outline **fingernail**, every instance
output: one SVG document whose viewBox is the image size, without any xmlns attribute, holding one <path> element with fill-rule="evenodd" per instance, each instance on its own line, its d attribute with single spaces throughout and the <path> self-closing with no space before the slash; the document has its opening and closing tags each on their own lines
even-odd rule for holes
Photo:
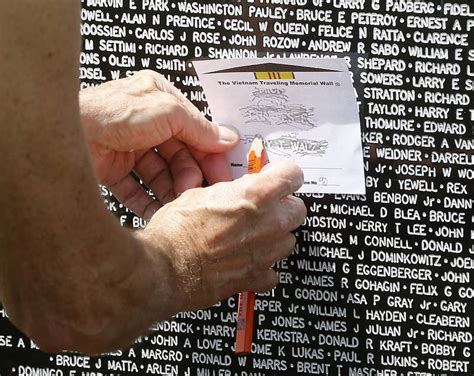
<svg viewBox="0 0 474 376">
<path fill-rule="evenodd" d="M 237 131 L 226 126 L 219 125 L 218 127 L 219 133 L 219 138 L 224 141 L 230 143 L 236 143 L 240 138 L 240 137 Z"/>
</svg>

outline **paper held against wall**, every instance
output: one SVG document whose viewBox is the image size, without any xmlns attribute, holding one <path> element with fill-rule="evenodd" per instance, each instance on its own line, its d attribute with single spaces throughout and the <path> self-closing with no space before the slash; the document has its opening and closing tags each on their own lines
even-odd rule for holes
<svg viewBox="0 0 474 376">
<path fill-rule="evenodd" d="M 195 61 L 194 65 L 205 93 L 214 121 L 236 127 L 242 136 L 239 145 L 227 155 L 233 177 L 238 178 L 247 173 L 246 156 L 251 143 L 256 135 L 263 137 L 268 157 L 271 162 L 281 160 L 292 160 L 304 170 L 305 182 L 299 193 L 332 193 L 365 194 L 365 185 L 359 117 L 354 90 L 347 66 L 343 59 L 244 59 L 239 60 L 211 60 Z"/>
</svg>

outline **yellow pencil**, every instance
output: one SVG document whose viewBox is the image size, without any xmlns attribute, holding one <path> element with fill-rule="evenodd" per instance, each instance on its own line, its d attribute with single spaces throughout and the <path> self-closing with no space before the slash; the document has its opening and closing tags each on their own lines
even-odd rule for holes
<svg viewBox="0 0 474 376">
<path fill-rule="evenodd" d="M 254 310 L 255 292 L 242 292 L 239 295 L 236 336 L 235 351 L 237 355 L 243 355 L 251 353 L 252 340 L 253 334 Z M 263 141 L 260 137 L 256 137 L 252 142 L 248 156 L 248 174 L 258 173 L 263 167 L 265 163 L 265 157 Z"/>
</svg>

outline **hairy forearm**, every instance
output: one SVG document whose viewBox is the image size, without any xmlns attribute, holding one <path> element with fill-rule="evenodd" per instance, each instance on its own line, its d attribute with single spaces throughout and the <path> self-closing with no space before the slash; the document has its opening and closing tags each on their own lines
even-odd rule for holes
<svg viewBox="0 0 474 376">
<path fill-rule="evenodd" d="M 51 242 L 45 244 L 48 248 L 24 243 L 19 247 L 9 244 L 4 249 L 17 253 L 18 249 L 26 249 L 18 256 L 8 255 L 2 259 L 2 291 L 5 307 L 13 322 L 36 342 L 45 351 L 75 350 L 90 353 L 104 352 L 128 345 L 139 335 L 145 332 L 152 322 L 169 317 L 174 306 L 166 292 L 173 290 L 165 277 L 170 274 L 165 258 L 156 261 L 147 255 L 139 242 L 109 231 L 109 236 L 114 236 L 113 241 L 103 241 L 81 231 L 77 231 L 84 239 L 78 239 L 76 234 L 69 243 Z M 99 241 L 95 244 L 91 244 L 95 240 Z"/>
<path fill-rule="evenodd" d="M 127 344 L 155 320 L 162 319 L 172 314 L 176 306 L 166 292 L 172 285 L 172 266 L 164 251 L 151 256 L 141 241 L 121 229 L 101 203 L 79 120 L 78 93 L 79 14 L 77 1 L 51 1 L 25 1 L 0 4 L 0 69 L 4 75 L 0 97 L 0 147 L 3 164 L 0 176 L 0 297 L 12 321 L 47 350 L 71 349 L 92 353 L 110 350 Z"/>
<path fill-rule="evenodd" d="M 44 244 L 32 244 L 31 240 L 17 243 L 11 242 L 1 242 L 5 252 L 2 256 L 2 291 L 5 307 L 13 322 L 36 342 L 43 350 L 56 351 L 66 349 L 92 353 L 108 351 L 130 344 L 139 334 L 144 333 L 154 321 L 167 318 L 175 313 L 176 305 L 168 293 L 174 290 L 172 283 L 167 277 L 171 275 L 171 266 L 165 256 L 148 254 L 141 243 L 121 232 L 98 226 L 110 239 L 105 239 L 86 233 L 90 228 L 76 229 L 67 242 L 40 235 L 33 236 Z M 66 230 L 56 229 L 58 234 Z"/>
</svg>

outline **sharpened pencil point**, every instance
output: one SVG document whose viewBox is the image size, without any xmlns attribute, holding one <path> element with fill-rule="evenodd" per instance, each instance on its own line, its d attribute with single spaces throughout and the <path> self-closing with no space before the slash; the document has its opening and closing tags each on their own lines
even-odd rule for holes
<svg viewBox="0 0 474 376">
<path fill-rule="evenodd" d="M 255 157 L 259 158 L 262 156 L 264 149 L 263 138 L 262 140 L 261 136 L 256 136 L 252 142 L 252 143 L 249 150 L 248 158 L 249 160 L 250 154 L 250 153 L 254 152 L 255 156 Z"/>
</svg>

